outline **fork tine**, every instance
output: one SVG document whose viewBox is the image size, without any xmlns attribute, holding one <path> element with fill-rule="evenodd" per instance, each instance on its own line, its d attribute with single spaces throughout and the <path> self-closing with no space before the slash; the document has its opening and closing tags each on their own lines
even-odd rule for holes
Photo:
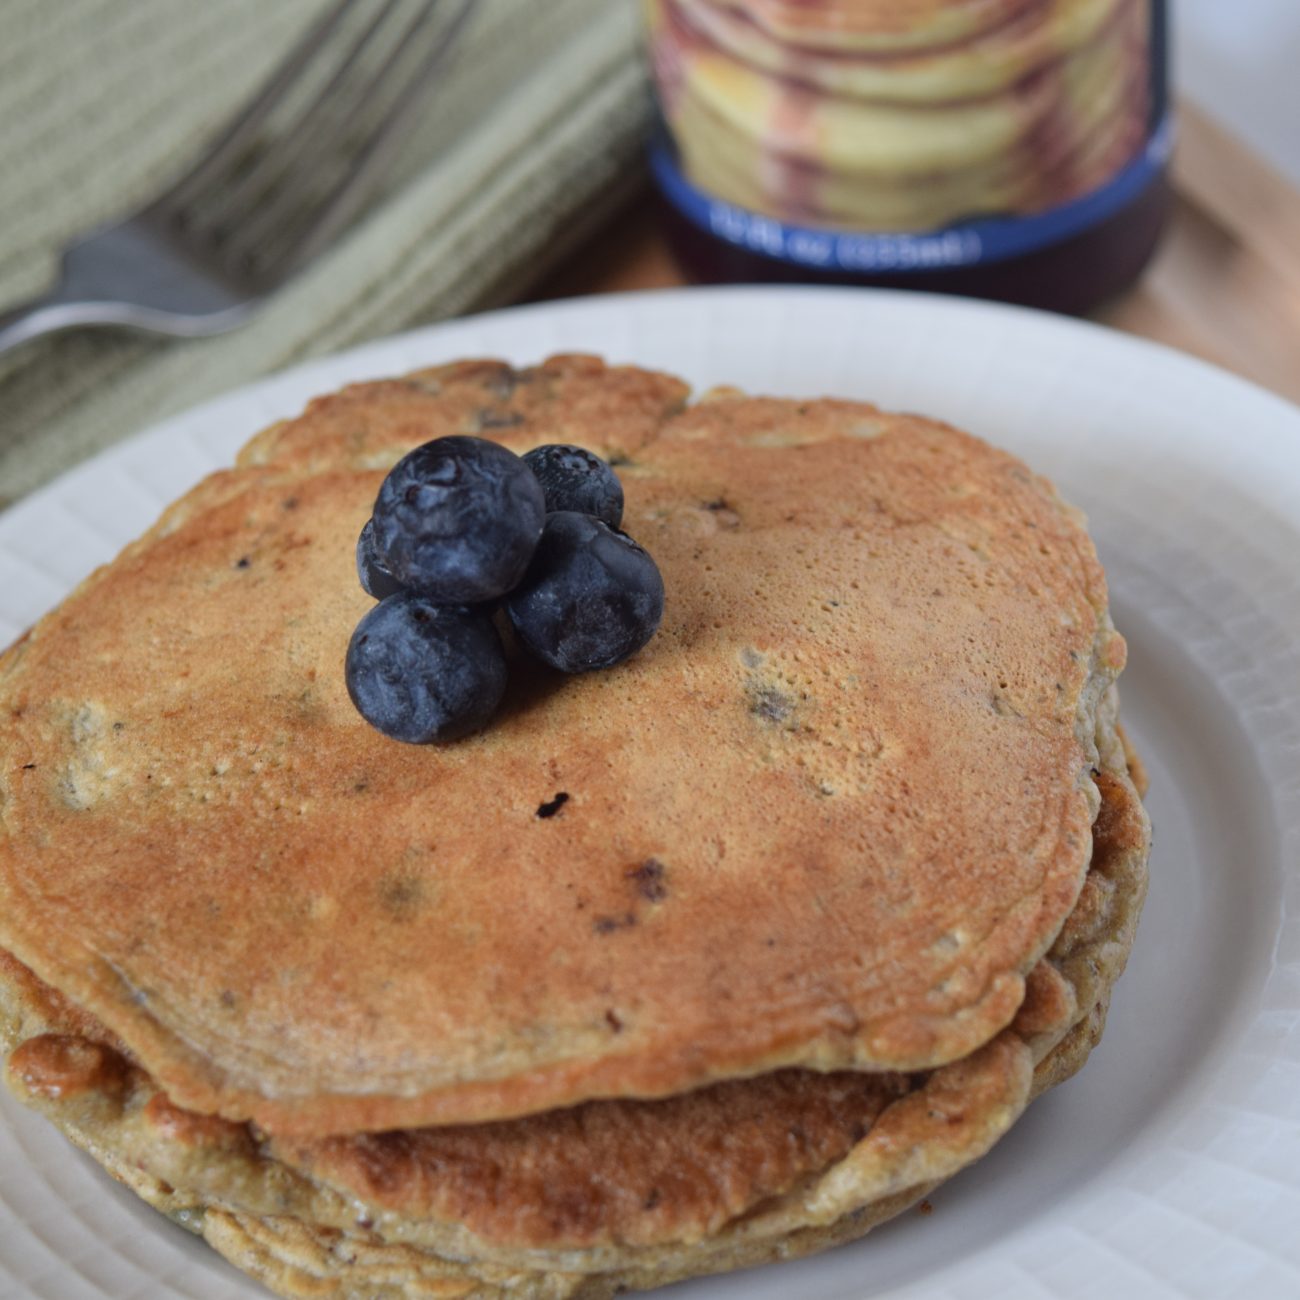
<svg viewBox="0 0 1300 1300">
<path fill-rule="evenodd" d="M 294 198 L 289 185 L 239 229 L 232 256 L 245 259 L 264 249 L 263 263 L 279 280 L 320 251 L 351 219 L 366 197 L 370 184 L 396 145 L 400 128 L 416 104 L 427 80 L 448 53 L 473 5 L 473 0 L 459 0 L 457 9 L 436 34 L 430 46 L 404 74 L 398 90 L 344 174 L 313 207 L 312 215 L 295 229 L 292 209 Z M 405 46 L 430 19 L 440 0 L 427 0 L 396 45 L 349 106 L 351 115 L 373 102 L 400 60 Z M 314 155 L 295 149 L 295 168 L 300 174 L 316 160 Z"/>
<path fill-rule="evenodd" d="M 150 205 L 151 210 L 171 216 L 182 213 L 195 194 L 235 161 L 294 83 L 304 68 L 337 27 L 354 0 L 336 0 L 335 4 L 304 34 L 255 95 L 236 116 L 191 169 L 183 175 Z"/>
<path fill-rule="evenodd" d="M 298 153 L 293 144 L 304 126 L 323 116 L 335 93 L 361 59 L 366 49 L 382 30 L 387 20 L 401 0 L 383 0 L 378 12 L 352 40 L 342 60 L 310 103 L 297 114 L 292 124 L 276 135 L 250 167 L 222 191 L 217 202 L 206 206 L 200 217 L 201 224 L 219 240 L 221 231 L 233 215 L 255 211 L 260 197 L 276 183 L 278 177 L 294 165 Z"/>
</svg>

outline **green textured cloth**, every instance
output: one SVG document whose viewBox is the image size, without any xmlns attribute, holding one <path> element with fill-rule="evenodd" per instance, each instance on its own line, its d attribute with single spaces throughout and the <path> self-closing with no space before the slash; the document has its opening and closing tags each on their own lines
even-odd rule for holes
<svg viewBox="0 0 1300 1300">
<path fill-rule="evenodd" d="M 640 59 L 635 0 L 480 0 L 371 206 L 342 240 L 274 296 L 254 321 L 227 335 L 182 343 L 109 329 L 79 330 L 35 341 L 0 359 L 0 506 L 85 457 L 157 419 L 302 358 L 514 298 L 634 190 L 649 106 Z M 54 274 L 59 246 L 77 232 L 137 206 L 164 186 L 262 80 L 324 6 L 321 0 L 0 0 L 0 307 L 39 294 Z"/>
</svg>

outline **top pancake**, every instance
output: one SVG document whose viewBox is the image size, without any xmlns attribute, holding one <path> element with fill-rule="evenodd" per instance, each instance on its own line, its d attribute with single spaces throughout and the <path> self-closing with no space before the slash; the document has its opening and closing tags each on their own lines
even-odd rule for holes
<svg viewBox="0 0 1300 1300">
<path fill-rule="evenodd" d="M 511 1117 L 601 1096 L 655 1096 L 790 1065 L 913 1070 L 964 1057 L 1012 1021 L 1030 969 L 1050 946 L 1084 881 L 1098 796 L 1091 776 L 1096 701 L 1123 661 L 1095 554 L 1076 516 L 1016 460 L 946 426 L 843 401 L 793 402 L 722 395 L 676 415 L 684 387 L 669 378 L 564 358 L 522 374 L 484 362 L 346 390 L 254 440 L 237 469 L 210 478 L 0 660 L 3 731 L 0 944 L 107 1024 L 179 1104 L 299 1136 Z M 355 583 L 352 548 L 387 464 L 429 436 L 488 431 L 515 448 L 564 439 L 625 458 L 626 527 L 660 563 L 668 596 L 663 627 L 645 651 L 611 671 L 563 680 L 517 660 L 505 706 L 487 732 L 445 748 L 405 747 L 374 732 L 350 706 L 340 666 L 351 629 L 370 603 Z M 561 790 L 570 797 L 553 817 L 537 812 Z"/>
</svg>

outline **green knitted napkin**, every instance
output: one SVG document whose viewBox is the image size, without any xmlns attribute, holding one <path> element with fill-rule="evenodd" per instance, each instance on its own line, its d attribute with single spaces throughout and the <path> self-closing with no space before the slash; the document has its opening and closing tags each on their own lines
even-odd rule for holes
<svg viewBox="0 0 1300 1300">
<path fill-rule="evenodd" d="M 649 104 L 638 53 L 635 0 L 480 0 L 374 203 L 341 241 L 275 296 L 255 320 L 228 335 L 196 341 L 163 341 L 117 330 L 80 330 L 39 340 L 0 360 L 0 506 L 139 427 L 289 363 L 411 326 L 510 300 L 594 227 L 634 187 Z M 325 0 L 211 0 L 202 4 L 163 0 L 0 0 L 0 307 L 36 295 L 54 274 L 57 250 L 72 234 L 136 206 L 162 187 L 258 84 L 322 7 Z"/>
</svg>

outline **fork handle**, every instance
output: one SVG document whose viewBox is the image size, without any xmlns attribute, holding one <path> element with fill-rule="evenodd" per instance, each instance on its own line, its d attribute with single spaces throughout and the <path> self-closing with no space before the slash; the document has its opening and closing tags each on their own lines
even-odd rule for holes
<svg viewBox="0 0 1300 1300">
<path fill-rule="evenodd" d="M 60 295 L 56 287 L 47 294 L 0 312 L 0 357 L 31 339 L 70 328 L 83 325 L 124 323 L 121 304 L 67 299 Z"/>
</svg>

